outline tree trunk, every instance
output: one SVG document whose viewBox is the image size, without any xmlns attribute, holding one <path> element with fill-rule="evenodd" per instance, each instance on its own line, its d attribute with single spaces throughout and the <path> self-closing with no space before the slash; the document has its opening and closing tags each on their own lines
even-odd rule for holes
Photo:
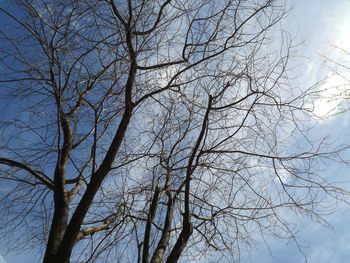
<svg viewBox="0 0 350 263">
<path fill-rule="evenodd" d="M 167 259 L 166 263 L 177 263 L 183 251 L 186 246 L 189 239 L 193 232 L 193 227 L 191 222 L 185 223 L 182 231 L 179 237 L 168 258 Z"/>
</svg>

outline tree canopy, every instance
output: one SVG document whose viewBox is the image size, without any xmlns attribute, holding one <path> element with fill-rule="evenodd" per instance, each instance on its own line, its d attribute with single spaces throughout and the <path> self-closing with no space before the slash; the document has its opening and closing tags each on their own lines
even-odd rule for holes
<svg viewBox="0 0 350 263">
<path fill-rule="evenodd" d="M 286 2 L 276 0 L 252 1 L 118 0 L 99 1 L 89 0 L 16 0 L 0 7 L 1 15 L 11 25 L 1 28 L 0 84 L 4 115 L 1 124 L 0 178 L 1 182 L 0 207 L 2 214 L 0 230 L 15 241 L 13 246 L 41 246 L 43 262 L 179 262 L 239 261 L 242 250 L 251 247 L 256 235 L 273 235 L 285 239 L 296 239 L 292 215 L 305 214 L 319 221 L 322 201 L 328 198 L 344 199 L 348 192 L 329 183 L 319 174 L 323 160 L 338 160 L 339 154 L 346 147 L 333 147 L 327 140 L 311 141 L 308 136 L 314 99 L 319 87 L 295 87 L 290 79 L 288 63 L 293 56 L 295 46 L 288 34 L 278 28 L 286 13 Z"/>
</svg>

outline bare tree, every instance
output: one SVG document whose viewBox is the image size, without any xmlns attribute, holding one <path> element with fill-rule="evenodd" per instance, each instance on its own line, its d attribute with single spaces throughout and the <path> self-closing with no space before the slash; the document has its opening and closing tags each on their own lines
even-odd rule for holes
<svg viewBox="0 0 350 263">
<path fill-rule="evenodd" d="M 2 231 L 31 232 L 13 237 L 18 243 L 23 238 L 37 238 L 29 244 L 46 244 L 43 262 L 89 262 L 118 260 L 125 262 L 176 262 L 181 258 L 193 260 L 218 254 L 238 260 L 242 244 L 250 244 L 253 233 L 274 234 L 283 238 L 294 238 L 294 231 L 289 224 L 287 210 L 318 217 L 317 203 L 327 196 L 341 198 L 345 192 L 317 175 L 318 162 L 324 158 L 335 158 L 339 153 L 324 142 L 316 143 L 307 139 L 308 125 L 303 121 L 307 118 L 314 89 L 291 88 L 288 78 L 287 63 L 293 49 L 288 39 L 283 38 L 282 45 L 276 49 L 276 35 L 269 31 L 286 15 L 284 1 L 228 1 L 136 0 L 132 1 L 16 0 L 0 9 L 11 25 L 1 30 L 1 80 L 3 98 L 7 104 L 2 122 L 0 166 L 2 185 L 1 208 L 5 216 L 1 225 Z"/>
</svg>

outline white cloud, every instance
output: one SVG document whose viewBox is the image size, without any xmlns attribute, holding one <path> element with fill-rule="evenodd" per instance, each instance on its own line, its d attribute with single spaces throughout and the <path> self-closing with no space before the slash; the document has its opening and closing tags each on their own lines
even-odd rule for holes
<svg viewBox="0 0 350 263">
<path fill-rule="evenodd" d="M 7 263 L 6 259 L 1 255 L 0 256 L 0 263 Z"/>
<path fill-rule="evenodd" d="M 339 75 L 331 75 L 326 81 L 322 88 L 322 90 L 320 94 L 320 98 L 315 101 L 313 113 L 318 117 L 322 119 L 328 116 L 336 113 L 340 111 L 339 106 L 343 101 L 347 95 L 347 90 L 349 89 L 349 85 L 346 79 Z"/>
</svg>

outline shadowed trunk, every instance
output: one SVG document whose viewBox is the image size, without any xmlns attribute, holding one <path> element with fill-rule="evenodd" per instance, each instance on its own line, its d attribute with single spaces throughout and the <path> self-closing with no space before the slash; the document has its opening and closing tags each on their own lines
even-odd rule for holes
<svg viewBox="0 0 350 263">
<path fill-rule="evenodd" d="M 162 263 L 163 261 L 164 253 L 169 243 L 171 232 L 170 234 L 170 229 L 173 216 L 173 198 L 169 190 L 168 197 L 167 212 L 161 238 L 153 255 L 151 261 L 151 263 Z"/>
<path fill-rule="evenodd" d="M 183 251 L 186 246 L 189 239 L 193 232 L 193 227 L 191 222 L 187 222 L 189 223 L 184 224 L 182 232 L 181 232 L 179 237 L 169 256 L 166 261 L 166 263 L 177 263 Z"/>
<path fill-rule="evenodd" d="M 125 106 L 124 113 L 114 137 L 112 142 L 100 166 L 92 176 L 84 194 L 81 199 L 70 220 L 56 254 L 53 259 L 44 258 L 44 263 L 69 263 L 71 254 L 74 246 L 78 239 L 78 235 L 85 217 L 90 207 L 97 192 L 100 188 L 103 181 L 110 171 L 114 160 L 119 150 L 121 144 L 124 138 L 125 133 L 131 118 L 134 105 L 132 101 L 132 88 L 135 80 L 137 69 L 136 56 L 132 44 L 130 30 L 127 33 L 127 41 L 130 59 L 131 60 L 128 78 L 125 87 Z"/>
<path fill-rule="evenodd" d="M 158 200 L 160 192 L 160 190 L 158 186 L 156 186 L 151 203 L 150 205 L 148 217 L 145 229 L 144 239 L 143 246 L 143 250 L 142 263 L 148 263 L 149 247 L 151 233 L 151 229 L 152 225 L 156 212 L 158 204 Z"/>
<path fill-rule="evenodd" d="M 58 107 L 58 111 L 60 123 L 63 133 L 63 145 L 59 152 L 58 158 L 54 174 L 54 212 L 51 225 L 48 242 L 44 258 L 44 262 L 55 262 L 55 256 L 63 239 L 67 226 L 69 210 L 69 202 L 67 197 L 66 184 L 65 186 L 66 167 L 67 163 L 69 154 L 72 148 L 72 136 L 70 127 L 68 119 L 65 114 L 61 109 L 59 94 L 56 97 Z"/>
</svg>

